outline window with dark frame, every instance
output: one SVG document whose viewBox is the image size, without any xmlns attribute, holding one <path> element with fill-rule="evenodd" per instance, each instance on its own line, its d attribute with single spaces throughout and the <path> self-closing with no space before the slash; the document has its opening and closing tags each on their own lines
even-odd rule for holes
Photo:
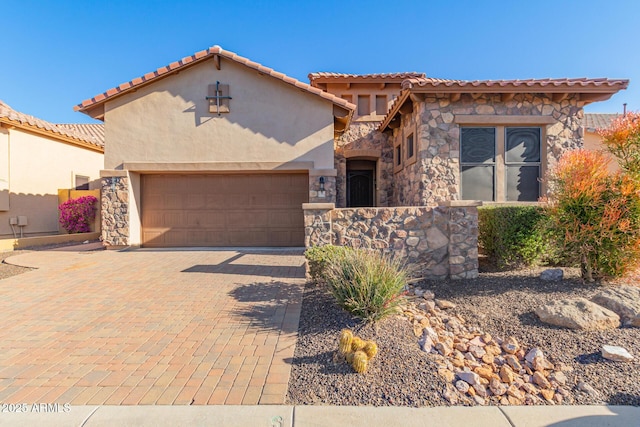
<svg viewBox="0 0 640 427">
<path fill-rule="evenodd" d="M 406 139 L 406 145 L 407 159 L 409 159 L 413 157 L 415 152 L 414 149 L 414 141 L 413 134 L 410 134 Z"/>
<path fill-rule="evenodd" d="M 493 127 L 465 127 L 461 129 L 461 183 L 462 199 L 505 202 L 520 201 L 537 201 L 540 195 L 541 159 L 541 145 L 542 133 L 540 127 L 514 127 L 497 126 Z"/>
<path fill-rule="evenodd" d="M 399 145 L 395 147 L 396 155 L 396 166 L 400 166 L 402 163 L 402 150 L 401 145 Z"/>
</svg>

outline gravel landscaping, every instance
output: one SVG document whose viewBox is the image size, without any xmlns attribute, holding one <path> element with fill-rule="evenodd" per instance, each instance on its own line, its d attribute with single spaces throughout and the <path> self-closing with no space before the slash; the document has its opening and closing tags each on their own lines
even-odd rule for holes
<svg viewBox="0 0 640 427">
<path fill-rule="evenodd" d="M 576 269 L 565 269 L 565 279 L 560 282 L 548 282 L 538 279 L 542 268 L 504 272 L 483 271 L 478 279 L 470 280 L 421 282 L 417 286 L 434 292 L 437 298 L 449 300 L 457 305 L 447 314 L 460 316 L 466 321 L 465 326 L 504 339 L 513 335 L 524 348 L 538 347 L 552 363 L 562 367 L 567 379 L 566 387 L 570 392 L 562 404 L 585 404 L 640 405 L 640 328 L 623 327 L 604 331 L 579 331 L 558 328 L 541 323 L 534 312 L 537 307 L 558 299 L 579 297 L 590 298 L 605 287 L 597 285 L 583 284 Z M 440 366 L 435 357 L 421 351 L 411 323 L 402 316 L 393 316 L 382 321 L 376 326 L 364 325 L 335 305 L 331 296 L 321 288 L 310 284 L 306 287 L 301 316 L 298 343 L 293 361 L 287 403 L 297 404 L 437 406 L 451 404 L 443 397 L 448 383 L 437 373 Z M 380 350 L 366 374 L 357 374 L 345 363 L 335 358 L 339 331 L 344 328 L 350 328 L 363 338 L 376 340 Z M 631 362 L 615 362 L 604 359 L 599 352 L 607 344 L 624 347 L 636 358 Z M 589 384 L 597 393 L 587 393 L 580 390 L 579 383 Z M 458 404 L 477 404 L 472 398 Z M 544 404 L 543 398 L 534 402 Z"/>
<path fill-rule="evenodd" d="M 0 280 L 20 274 L 33 269 L 11 265 L 4 262 L 5 259 L 11 256 L 15 256 L 26 251 L 11 251 L 7 252 L 0 252 Z"/>
</svg>

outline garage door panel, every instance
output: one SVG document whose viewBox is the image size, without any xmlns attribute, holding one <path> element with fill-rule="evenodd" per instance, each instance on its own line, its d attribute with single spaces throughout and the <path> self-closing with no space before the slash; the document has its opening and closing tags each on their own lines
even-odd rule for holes
<svg viewBox="0 0 640 427">
<path fill-rule="evenodd" d="M 302 246 L 304 241 L 304 224 L 302 204 L 308 202 L 308 176 L 304 174 L 259 174 L 213 175 L 143 175 L 142 180 L 142 238 L 144 246 Z"/>
</svg>

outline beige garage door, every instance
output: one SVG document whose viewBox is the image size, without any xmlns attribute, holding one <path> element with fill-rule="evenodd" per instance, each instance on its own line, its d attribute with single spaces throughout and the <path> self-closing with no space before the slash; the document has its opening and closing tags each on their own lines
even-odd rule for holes
<svg viewBox="0 0 640 427">
<path fill-rule="evenodd" d="M 304 246 L 304 226 L 302 204 L 308 202 L 308 176 L 304 174 L 245 174 L 213 175 L 172 175 L 143 175 L 141 184 L 142 234 L 142 244 L 147 247 L 205 246 Z"/>
</svg>

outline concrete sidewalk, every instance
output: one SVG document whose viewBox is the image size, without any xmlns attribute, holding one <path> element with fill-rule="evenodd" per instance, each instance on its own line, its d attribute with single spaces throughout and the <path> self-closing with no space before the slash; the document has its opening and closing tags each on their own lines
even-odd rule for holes
<svg viewBox="0 0 640 427">
<path fill-rule="evenodd" d="M 429 426 L 452 427 L 489 426 L 494 427 L 601 427 L 605 426 L 640 427 L 640 407 L 622 406 L 567 406 L 489 407 L 446 407 L 424 408 L 389 407 L 292 406 L 278 405 L 236 406 L 65 406 L 61 404 L 45 406 L 3 407 L 0 416 L 0 425 L 21 426 L 43 425 L 50 426 L 191 426 L 213 425 L 217 426 L 314 427 L 326 426 L 339 427 L 382 427 L 392 426 L 425 427 Z M 16 409 L 27 412 L 16 413 Z"/>
</svg>

